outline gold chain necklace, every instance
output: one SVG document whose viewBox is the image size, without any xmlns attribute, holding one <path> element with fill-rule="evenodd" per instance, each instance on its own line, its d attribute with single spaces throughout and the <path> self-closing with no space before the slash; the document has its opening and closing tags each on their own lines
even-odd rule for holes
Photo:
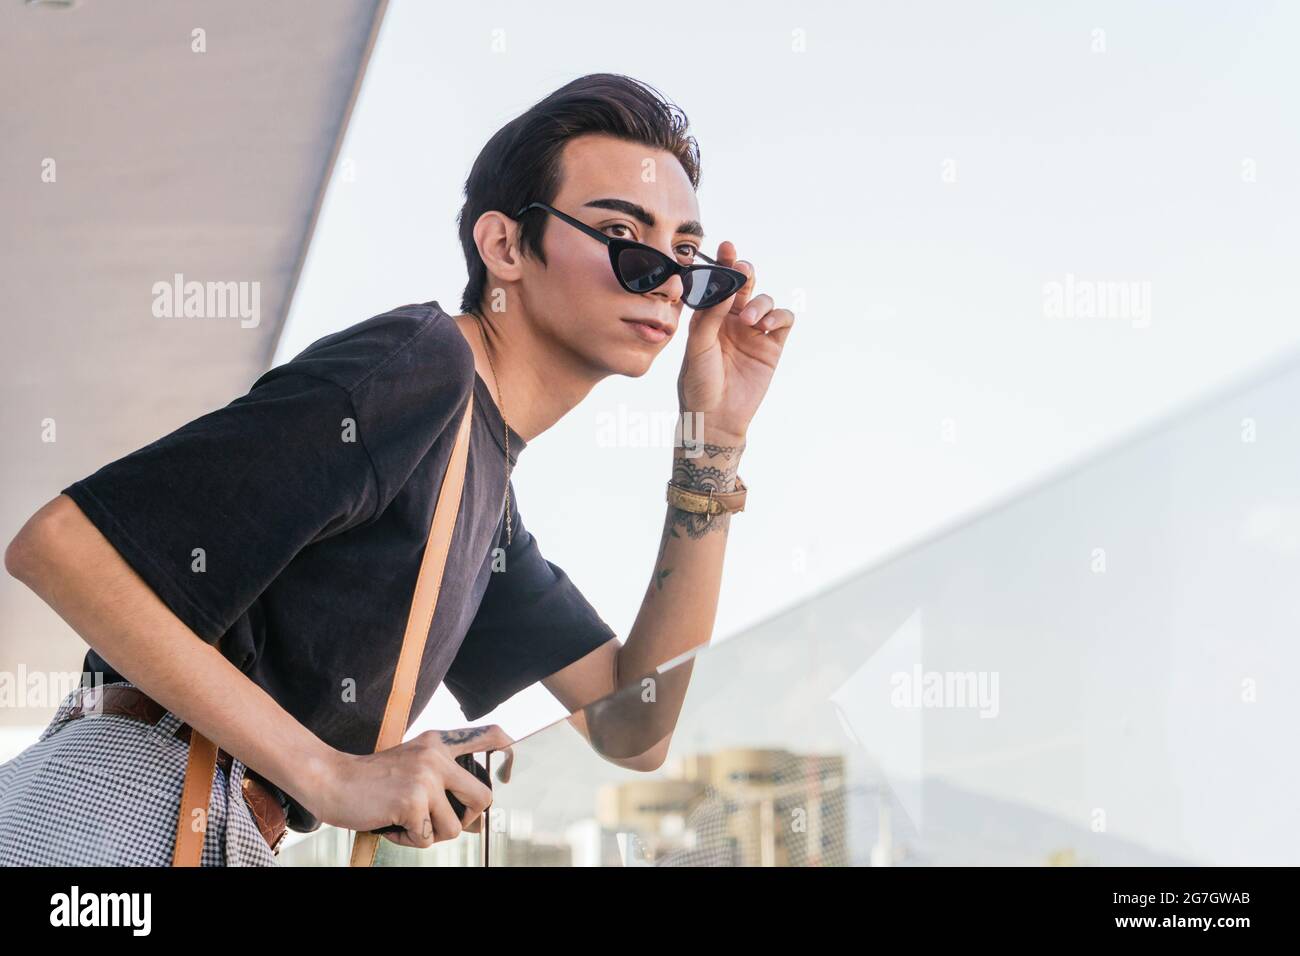
<svg viewBox="0 0 1300 956">
<path fill-rule="evenodd" d="M 510 485 L 511 463 L 509 452 L 509 433 L 510 429 L 507 421 L 498 377 L 488 349 L 488 343 L 481 319 L 475 316 L 483 340 L 484 348 L 493 376 L 497 391 L 498 403 L 500 407 L 505 433 L 506 475 L 504 503 L 504 509 L 507 533 L 507 547 L 512 541 L 510 510 Z"/>
</svg>

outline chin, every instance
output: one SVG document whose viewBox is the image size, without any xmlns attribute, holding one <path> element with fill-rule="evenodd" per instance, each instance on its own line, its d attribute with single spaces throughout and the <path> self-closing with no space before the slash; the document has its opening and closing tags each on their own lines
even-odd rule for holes
<svg viewBox="0 0 1300 956">
<path fill-rule="evenodd" d="M 655 346 L 619 338 L 606 338 L 602 336 L 599 340 L 588 340 L 586 353 L 590 362 L 605 371 L 605 375 L 619 375 L 638 379 L 646 374 L 663 351 L 672 342 L 672 338 Z"/>
<path fill-rule="evenodd" d="M 640 377 L 646 374 L 662 352 L 662 346 L 658 351 L 652 351 L 645 349 L 635 351 L 625 357 L 624 364 L 630 368 L 625 374 L 631 377 Z M 669 344 L 665 342 L 663 346 Z"/>
<path fill-rule="evenodd" d="M 605 364 L 609 374 L 614 374 L 634 378 L 642 377 L 648 372 L 652 363 L 652 359 L 634 359 L 624 358 L 623 360 Z"/>
</svg>

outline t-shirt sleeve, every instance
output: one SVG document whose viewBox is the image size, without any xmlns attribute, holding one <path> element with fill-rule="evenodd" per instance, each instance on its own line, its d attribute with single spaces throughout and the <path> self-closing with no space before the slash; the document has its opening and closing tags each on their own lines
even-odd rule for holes
<svg viewBox="0 0 1300 956">
<path fill-rule="evenodd" d="M 512 541 L 505 553 L 505 569 L 493 571 L 479 609 L 444 680 L 468 720 L 477 719 L 523 689 L 578 660 L 616 637 L 564 570 L 542 556 L 536 540 L 524 526 L 512 506 Z"/>
<path fill-rule="evenodd" d="M 349 393 L 337 384 L 307 374 L 266 374 L 244 395 L 117 460 L 63 489 L 164 603 L 202 639 L 215 645 L 303 547 L 369 519 L 377 506 L 376 481 L 368 451 L 355 432 L 355 413 Z"/>
</svg>

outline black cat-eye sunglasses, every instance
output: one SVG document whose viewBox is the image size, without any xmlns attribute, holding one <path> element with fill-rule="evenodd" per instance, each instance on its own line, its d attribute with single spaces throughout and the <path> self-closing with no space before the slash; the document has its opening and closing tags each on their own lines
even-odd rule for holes
<svg viewBox="0 0 1300 956">
<path fill-rule="evenodd" d="M 611 237 L 543 202 L 533 202 L 520 209 L 513 218 L 517 219 L 532 208 L 540 208 L 607 245 L 614 274 L 623 288 L 632 293 L 645 293 L 659 287 L 676 274 L 683 277 L 683 301 L 694 310 L 708 309 L 727 299 L 744 286 L 747 276 L 741 271 L 720 265 L 713 259 L 697 250 L 696 254 L 710 265 L 691 264 L 684 265 L 652 246 L 626 239 Z"/>
</svg>

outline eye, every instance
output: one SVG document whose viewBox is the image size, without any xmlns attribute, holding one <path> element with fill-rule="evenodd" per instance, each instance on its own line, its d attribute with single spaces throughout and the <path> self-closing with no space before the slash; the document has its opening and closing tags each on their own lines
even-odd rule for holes
<svg viewBox="0 0 1300 956">
<path fill-rule="evenodd" d="M 622 229 L 627 231 L 628 235 L 617 235 L 612 238 L 617 238 L 634 239 L 634 235 L 632 232 L 631 227 L 623 223 L 613 223 L 601 228 L 606 229 Z"/>
<path fill-rule="evenodd" d="M 698 248 L 691 244 L 683 244 L 678 247 L 678 254 L 687 258 L 693 262 L 698 252 Z"/>
</svg>

